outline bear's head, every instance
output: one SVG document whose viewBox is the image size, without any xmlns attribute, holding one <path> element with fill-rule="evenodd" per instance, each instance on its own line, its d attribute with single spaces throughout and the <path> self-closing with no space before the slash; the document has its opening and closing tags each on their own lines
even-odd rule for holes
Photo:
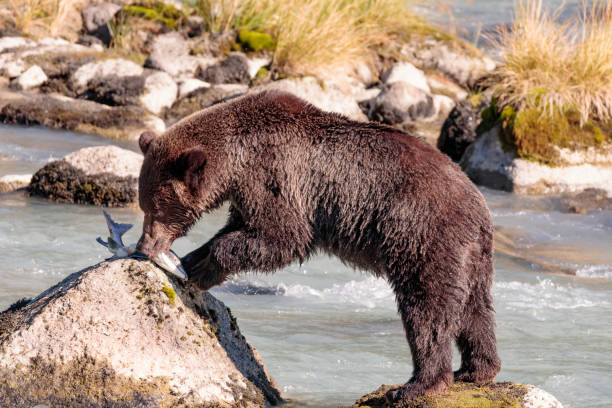
<svg viewBox="0 0 612 408">
<path fill-rule="evenodd" d="M 169 249 L 174 240 L 185 235 L 189 229 L 199 218 L 201 211 L 199 204 L 202 193 L 203 173 L 207 163 L 207 155 L 202 147 L 185 147 L 173 142 L 168 137 L 158 136 L 153 132 L 147 131 L 140 135 L 139 144 L 144 157 L 139 178 L 139 203 L 144 214 L 143 233 L 137 244 L 138 251 L 152 258 L 158 254 Z"/>
</svg>

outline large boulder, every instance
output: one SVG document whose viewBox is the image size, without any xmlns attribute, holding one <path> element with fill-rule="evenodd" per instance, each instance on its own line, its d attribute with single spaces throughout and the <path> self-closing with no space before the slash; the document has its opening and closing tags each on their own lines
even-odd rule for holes
<svg viewBox="0 0 612 408">
<path fill-rule="evenodd" d="M 170 108 L 165 111 L 165 119 L 167 124 L 171 125 L 177 122 L 183 118 L 195 112 L 215 104 L 223 102 L 245 94 L 248 90 L 248 86 L 239 84 L 222 84 L 209 87 L 202 86 L 197 88 L 193 91 L 178 99 Z"/>
<path fill-rule="evenodd" d="M 229 309 L 209 293 L 185 287 L 148 262 L 124 259 L 97 265 L 72 274 L 31 301 L 20 301 L 0 315 L 0 406 L 31 407 L 41 404 L 48 406 L 125 407 L 260 407 L 281 402 L 278 387 L 268 374 L 256 350 L 246 341 Z"/>
<path fill-rule="evenodd" d="M 143 67 L 131 61 L 119 58 L 114 58 L 85 64 L 77 69 L 72 75 L 70 79 L 70 83 L 73 90 L 78 93 L 85 91 L 89 82 L 93 79 L 106 77 L 110 76 L 115 77 L 119 77 L 138 76 L 143 74 Z"/>
<path fill-rule="evenodd" d="M 323 110 L 327 111 L 340 113 L 354 120 L 361 121 L 367 121 L 367 118 L 357 103 L 364 91 L 363 84 L 354 84 L 350 82 L 333 79 L 327 80 L 323 82 L 314 77 L 307 76 L 300 78 L 291 78 L 270 82 L 264 85 L 254 87 L 250 89 L 250 92 L 259 92 L 265 90 L 277 90 L 289 92 L 301 98 Z"/>
<path fill-rule="evenodd" d="M 151 47 L 152 51 L 145 62 L 146 67 L 164 71 L 173 77 L 186 76 L 192 76 L 200 69 L 205 69 L 209 66 L 217 62 L 216 58 L 209 56 L 198 56 L 190 55 L 190 45 L 180 33 L 175 31 L 172 31 L 168 33 L 159 35 L 154 38 Z"/>
<path fill-rule="evenodd" d="M 198 72 L 197 77 L 202 80 L 214 84 L 248 84 L 251 78 L 249 61 L 243 53 L 233 53 L 218 64 L 211 65 L 205 69 Z"/>
<path fill-rule="evenodd" d="M 112 107 L 91 101 L 77 99 L 55 94 L 35 94 L 0 91 L 0 122 L 9 124 L 30 125 L 39 125 L 88 133 L 96 134 L 113 139 L 126 140 L 136 140 L 143 131 L 150 130 L 161 132 L 165 130 L 165 124 L 157 117 L 148 113 L 138 106 L 122 106 Z"/>
<path fill-rule="evenodd" d="M 62 159 L 48 163 L 34 174 L 27 190 L 30 195 L 42 197 L 61 203 L 91 204 L 112 207 L 120 207 L 132 205 L 137 202 L 138 178 L 142 161 L 142 156 L 134 152 L 114 146 L 97 146 L 84 148 L 69 154 Z"/>
<path fill-rule="evenodd" d="M 461 167 L 474 182 L 488 187 L 526 194 L 553 194 L 571 192 L 578 192 L 591 188 L 602 190 L 612 197 L 612 145 L 596 149 L 591 148 L 578 151 L 572 151 L 568 149 L 559 149 L 560 160 L 564 164 L 553 167 L 533 161 L 520 158 L 512 151 L 503 148 L 500 139 L 500 126 L 498 125 L 483 134 L 467 148 L 460 162 Z"/>
<path fill-rule="evenodd" d="M 434 395 L 415 398 L 411 401 L 395 404 L 393 408 L 472 408 L 476 407 L 503 408 L 509 407 L 518 408 L 563 408 L 562 404 L 551 394 L 532 385 L 504 382 L 479 385 L 467 383 L 455 383 L 445 392 L 439 395 Z M 366 407 L 373 408 L 392 408 L 385 401 L 385 393 L 401 386 L 399 385 L 389 386 L 383 385 L 375 391 L 360 398 L 350 408 Z"/>
<path fill-rule="evenodd" d="M 410 120 L 424 119 L 432 117 L 436 112 L 433 98 L 431 94 L 407 82 L 399 81 L 390 84 L 384 87 L 377 97 L 370 101 L 369 114 L 370 119 L 389 124 L 398 124 Z"/>
</svg>

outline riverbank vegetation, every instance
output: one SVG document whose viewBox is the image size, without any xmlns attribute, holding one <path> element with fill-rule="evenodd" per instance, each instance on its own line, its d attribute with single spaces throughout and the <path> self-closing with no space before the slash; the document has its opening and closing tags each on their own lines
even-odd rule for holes
<svg viewBox="0 0 612 408">
<path fill-rule="evenodd" d="M 232 30 L 265 34 L 270 37 L 269 46 L 273 53 L 273 68 L 286 75 L 298 75 L 312 73 L 324 66 L 329 67 L 360 62 L 369 63 L 380 53 L 391 54 L 407 36 L 418 34 L 429 34 L 438 32 L 411 11 L 408 1 L 401 0 L 196 0 L 184 2 L 181 13 L 185 16 L 201 16 L 205 32 L 217 33 Z M 31 36 L 64 35 L 69 30 L 67 13 L 79 8 L 79 0 L 8 0 L 8 10 L 4 12 L 3 24 Z M 165 16 L 159 16 L 159 1 L 146 1 L 134 2 L 124 8 L 127 12 L 147 20 L 162 18 L 165 25 L 173 29 L 179 28 L 174 21 Z M 123 13 L 123 20 L 112 30 L 120 36 L 131 29 Z M 119 37 L 114 43 L 122 43 Z"/>
<path fill-rule="evenodd" d="M 515 24 L 510 28 L 503 30 L 497 43 L 502 55 L 502 62 L 491 82 L 496 100 L 498 117 L 503 121 L 505 141 L 515 146 L 519 156 L 550 164 L 557 164 L 558 147 L 576 148 L 599 145 L 612 138 L 612 0 L 596 0 L 584 8 L 580 16 L 565 22 L 559 21 L 560 11 L 551 14 L 544 11 L 543 0 L 522 0 L 517 3 Z"/>
</svg>

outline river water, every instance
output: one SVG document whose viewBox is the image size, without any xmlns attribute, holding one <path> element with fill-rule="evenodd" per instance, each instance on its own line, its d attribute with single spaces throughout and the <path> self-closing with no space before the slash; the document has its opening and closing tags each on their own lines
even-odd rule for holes
<svg viewBox="0 0 612 408">
<path fill-rule="evenodd" d="M 497 313 L 499 346 L 503 367 L 498 379 L 535 384 L 554 394 L 569 408 L 612 407 L 612 212 L 595 212 L 584 215 L 561 214 L 550 199 L 539 197 L 524 197 L 483 189 L 496 224 L 496 277 L 494 292 Z M 347 404 L 380 385 L 404 382 L 411 376 L 411 361 L 391 290 L 386 282 L 348 268 L 335 259 L 319 255 L 303 265 L 293 265 L 273 275 L 263 276 L 245 274 L 212 292 L 231 307 L 245 336 L 258 348 L 271 373 L 289 398 L 298 406 L 320 407 Z M 21 192 L 0 195 L 0 310 L 21 297 L 34 296 L 71 273 L 100 261 L 110 254 L 94 241 L 97 236 L 106 236 L 106 227 L 100 208 L 54 204 L 36 199 L 26 199 Z M 44 129 L 0 126 L 0 175 L 34 171 L 48 161 L 81 147 L 110 143 L 98 137 Z M 180 255 L 201 244 L 223 225 L 226 213 L 223 209 L 204 217 L 188 237 L 178 240 L 173 247 Z M 143 214 L 137 209 L 114 209 L 110 212 L 118 221 L 135 223 L 125 242 L 137 241 Z"/>
</svg>

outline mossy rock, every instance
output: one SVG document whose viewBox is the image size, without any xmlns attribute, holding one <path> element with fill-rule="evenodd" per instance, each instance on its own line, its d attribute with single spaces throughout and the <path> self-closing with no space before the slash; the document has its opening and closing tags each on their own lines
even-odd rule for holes
<svg viewBox="0 0 612 408">
<path fill-rule="evenodd" d="M 131 17 L 137 17 L 163 24 L 166 27 L 170 29 L 178 29 L 186 19 L 186 15 L 171 4 L 155 1 L 150 1 L 124 6 L 120 13 L 124 19 L 128 19 Z"/>
<path fill-rule="evenodd" d="M 395 403 L 394 408 L 519 408 L 523 407 L 523 400 L 528 391 L 528 386 L 508 382 L 479 385 L 468 383 L 455 383 L 443 394 L 418 397 L 408 402 Z M 359 399 L 351 408 L 361 407 L 380 408 L 389 408 L 385 400 L 385 394 L 391 390 L 397 389 L 401 385 L 389 386 L 383 385 L 374 392 Z"/>
<path fill-rule="evenodd" d="M 125 207 L 135 204 L 137 197 L 137 179 L 133 177 L 121 177 L 108 173 L 104 174 L 88 175 L 82 170 L 76 168 L 62 159 L 48 164 L 35 173 L 30 184 L 27 189 L 28 194 L 45 198 L 61 203 L 90 204 L 108 207 Z"/>
<path fill-rule="evenodd" d="M 546 112 L 536 108 L 517 110 L 511 106 L 501 108 L 497 106 L 495 101 L 481 113 L 482 121 L 476 131 L 480 135 L 501 124 L 500 141 L 504 150 L 515 152 L 520 158 L 552 166 L 563 165 L 558 149 L 565 148 L 576 150 L 600 146 L 607 142 L 612 142 L 612 125 L 593 120 L 581 123 L 577 114 L 570 110 L 563 112 L 558 111 Z"/>
<path fill-rule="evenodd" d="M 269 34 L 255 31 L 241 30 L 238 35 L 238 44 L 246 51 L 251 51 L 258 52 L 262 50 L 273 51 L 276 47 L 276 42 Z"/>
</svg>

